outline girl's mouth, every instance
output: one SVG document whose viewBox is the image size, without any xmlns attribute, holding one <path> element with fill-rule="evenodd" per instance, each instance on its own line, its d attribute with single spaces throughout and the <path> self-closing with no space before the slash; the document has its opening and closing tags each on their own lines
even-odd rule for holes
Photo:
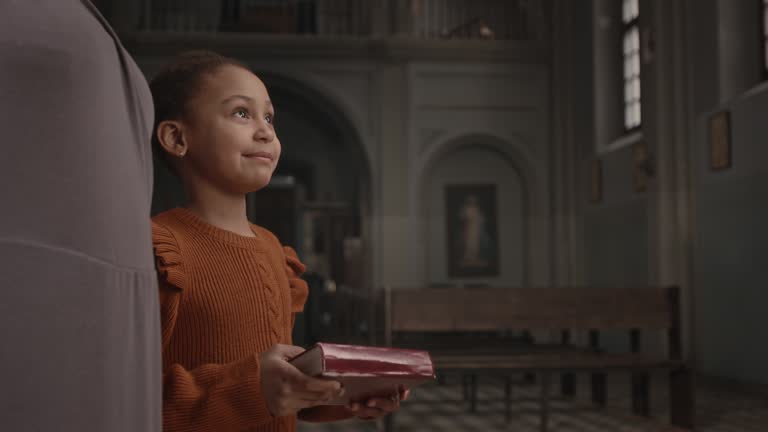
<svg viewBox="0 0 768 432">
<path fill-rule="evenodd" d="M 245 158 L 257 160 L 265 162 L 271 162 L 275 159 L 274 158 L 269 152 L 258 151 L 260 152 L 254 152 L 244 153 L 243 156 Z"/>
</svg>

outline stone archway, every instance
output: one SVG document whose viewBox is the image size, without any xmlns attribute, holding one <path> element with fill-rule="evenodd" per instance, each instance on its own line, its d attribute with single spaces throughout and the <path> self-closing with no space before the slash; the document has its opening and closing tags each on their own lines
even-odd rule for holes
<svg viewBox="0 0 768 432">
<path fill-rule="evenodd" d="M 419 227 L 416 231 L 422 235 L 421 243 L 426 245 L 422 252 L 421 261 L 426 269 L 423 276 L 426 283 L 452 286 L 470 283 L 511 286 L 527 286 L 530 282 L 531 244 L 532 240 L 531 225 L 537 203 L 534 202 L 536 177 L 530 157 L 522 150 L 522 146 L 492 135 L 472 133 L 465 133 L 446 137 L 426 149 L 420 158 L 417 196 L 414 200 Z M 497 192 L 500 270 L 498 276 L 486 277 L 450 278 L 447 273 L 447 253 L 449 230 L 446 224 L 445 189 L 448 184 L 494 184 Z"/>
</svg>

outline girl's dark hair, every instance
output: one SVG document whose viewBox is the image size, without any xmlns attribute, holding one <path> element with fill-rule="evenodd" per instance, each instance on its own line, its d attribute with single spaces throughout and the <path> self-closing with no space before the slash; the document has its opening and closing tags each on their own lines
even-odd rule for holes
<svg viewBox="0 0 768 432">
<path fill-rule="evenodd" d="M 164 67 L 150 82 L 150 88 L 153 98 L 155 115 L 152 133 L 152 147 L 155 158 L 163 161 L 171 171 L 175 172 L 170 157 L 160 145 L 157 134 L 157 127 L 162 121 L 180 119 L 186 114 L 188 102 L 193 98 L 200 87 L 204 75 L 213 73 L 223 66 L 230 65 L 240 67 L 247 70 L 251 70 L 237 60 L 209 51 L 188 51 L 178 55 L 173 62 Z"/>
</svg>

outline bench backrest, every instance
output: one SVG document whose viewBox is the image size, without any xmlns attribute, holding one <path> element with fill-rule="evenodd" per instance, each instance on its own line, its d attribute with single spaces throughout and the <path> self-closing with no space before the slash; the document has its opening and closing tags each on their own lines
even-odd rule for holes
<svg viewBox="0 0 768 432">
<path fill-rule="evenodd" d="M 623 330 L 646 329 L 670 330 L 670 335 L 676 334 L 679 326 L 679 295 L 677 287 L 663 288 L 494 288 L 452 289 L 429 288 L 423 289 L 385 289 L 385 332 L 390 343 L 393 332 L 444 332 L 515 330 Z"/>
</svg>

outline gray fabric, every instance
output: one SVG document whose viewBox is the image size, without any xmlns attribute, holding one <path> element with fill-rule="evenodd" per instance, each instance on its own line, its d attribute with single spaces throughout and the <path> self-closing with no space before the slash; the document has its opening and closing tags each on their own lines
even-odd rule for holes
<svg viewBox="0 0 768 432">
<path fill-rule="evenodd" d="M 120 45 L 111 30 L 89 3 L 73 0 L 1 0 L 0 9 L 0 281 L 0 431 L 160 431 L 161 425 L 160 327 L 149 218 L 152 182 L 149 138 L 153 115 L 149 90 L 140 71 Z"/>
</svg>

